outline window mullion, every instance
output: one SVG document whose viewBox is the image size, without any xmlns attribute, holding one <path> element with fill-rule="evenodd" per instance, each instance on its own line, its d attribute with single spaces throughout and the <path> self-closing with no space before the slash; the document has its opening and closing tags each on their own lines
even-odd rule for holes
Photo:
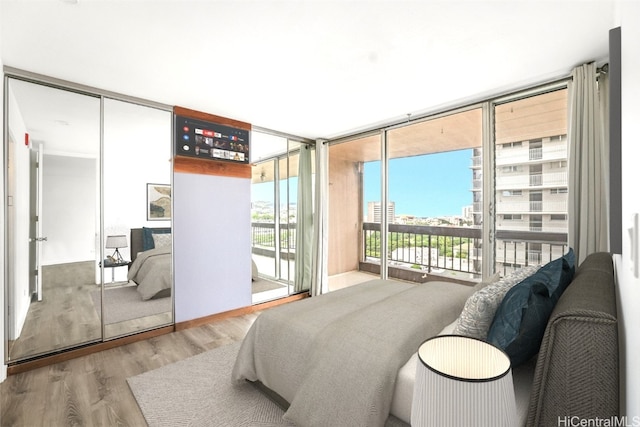
<svg viewBox="0 0 640 427">
<path fill-rule="evenodd" d="M 482 273 L 483 281 L 487 279 L 495 272 L 495 158 L 494 140 L 495 132 L 495 123 L 494 104 L 486 101 L 482 106 L 482 158 L 483 180 L 482 213 Z"/>
</svg>

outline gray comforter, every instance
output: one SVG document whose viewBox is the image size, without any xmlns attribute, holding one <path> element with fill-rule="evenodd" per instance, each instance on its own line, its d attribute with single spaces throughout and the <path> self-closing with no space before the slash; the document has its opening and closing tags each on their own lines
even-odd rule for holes
<svg viewBox="0 0 640 427">
<path fill-rule="evenodd" d="M 443 282 L 433 282 L 417 285 L 389 281 L 375 280 L 318 297 L 285 305 L 266 311 L 258 317 L 243 342 L 232 374 L 235 381 L 259 381 L 291 403 L 284 417 L 299 426 L 333 426 L 337 425 L 362 426 L 383 426 L 388 417 L 397 373 L 424 340 L 435 335 L 457 318 L 467 298 L 473 291 L 472 287 Z"/>
<path fill-rule="evenodd" d="M 153 298 L 165 297 L 170 295 L 172 282 L 171 277 L 171 247 L 164 247 L 147 250 L 139 253 L 129 269 L 128 276 L 128 280 L 132 280 L 138 285 L 137 290 L 144 301 Z"/>
</svg>

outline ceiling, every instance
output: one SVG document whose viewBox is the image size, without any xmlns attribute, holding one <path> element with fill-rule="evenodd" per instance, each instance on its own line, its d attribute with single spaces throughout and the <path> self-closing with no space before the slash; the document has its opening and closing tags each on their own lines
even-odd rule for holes
<svg viewBox="0 0 640 427">
<path fill-rule="evenodd" d="M 0 1 L 2 59 L 3 65 L 166 104 L 185 107 L 248 122 L 258 126 L 308 138 L 331 138 L 401 119 L 463 104 L 568 75 L 574 66 L 591 61 L 605 62 L 608 56 L 608 31 L 619 23 L 616 1 L 520 1 L 457 1 L 269 1 L 196 1 L 190 0 L 160 1 L 44 0 L 40 1 L 4 0 Z"/>
</svg>

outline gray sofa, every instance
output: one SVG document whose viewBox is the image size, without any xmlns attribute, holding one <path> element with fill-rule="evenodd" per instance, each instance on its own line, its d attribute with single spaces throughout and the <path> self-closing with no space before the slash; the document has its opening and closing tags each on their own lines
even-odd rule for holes
<svg viewBox="0 0 640 427">
<path fill-rule="evenodd" d="M 574 278 L 557 303 L 548 322 L 538 356 L 534 375 L 526 426 L 538 426 L 574 425 L 569 421 L 603 419 L 619 416 L 619 364 L 618 329 L 614 272 L 612 257 L 607 253 L 595 253 L 588 256 L 576 271 Z"/>
</svg>

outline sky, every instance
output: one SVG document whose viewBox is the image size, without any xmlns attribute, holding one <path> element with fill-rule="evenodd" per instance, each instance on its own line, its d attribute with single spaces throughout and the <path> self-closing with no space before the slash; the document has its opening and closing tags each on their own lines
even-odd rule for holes
<svg viewBox="0 0 640 427">
<path fill-rule="evenodd" d="M 460 150 L 449 152 L 389 160 L 389 193 L 388 200 L 395 203 L 395 215 L 407 214 L 423 217 L 431 217 L 461 215 L 463 206 L 472 205 L 472 172 L 470 168 L 471 164 L 472 150 Z M 366 216 L 367 202 L 380 200 L 380 162 L 368 162 L 364 166 L 365 200 L 364 208 Z"/>
<path fill-rule="evenodd" d="M 472 177 L 471 164 L 472 150 L 461 150 L 435 154 L 389 160 L 389 201 L 395 202 L 395 215 L 407 214 L 423 217 L 454 216 L 462 214 L 462 207 L 472 205 Z M 368 202 L 380 201 L 380 162 L 367 162 L 364 167 L 364 202 L 365 216 Z M 273 182 L 266 182 L 252 185 L 252 201 L 273 201 Z M 297 189 L 297 178 L 291 178 L 291 197 L 295 201 Z M 281 182 L 281 197 L 285 197 L 286 186 Z"/>
</svg>

